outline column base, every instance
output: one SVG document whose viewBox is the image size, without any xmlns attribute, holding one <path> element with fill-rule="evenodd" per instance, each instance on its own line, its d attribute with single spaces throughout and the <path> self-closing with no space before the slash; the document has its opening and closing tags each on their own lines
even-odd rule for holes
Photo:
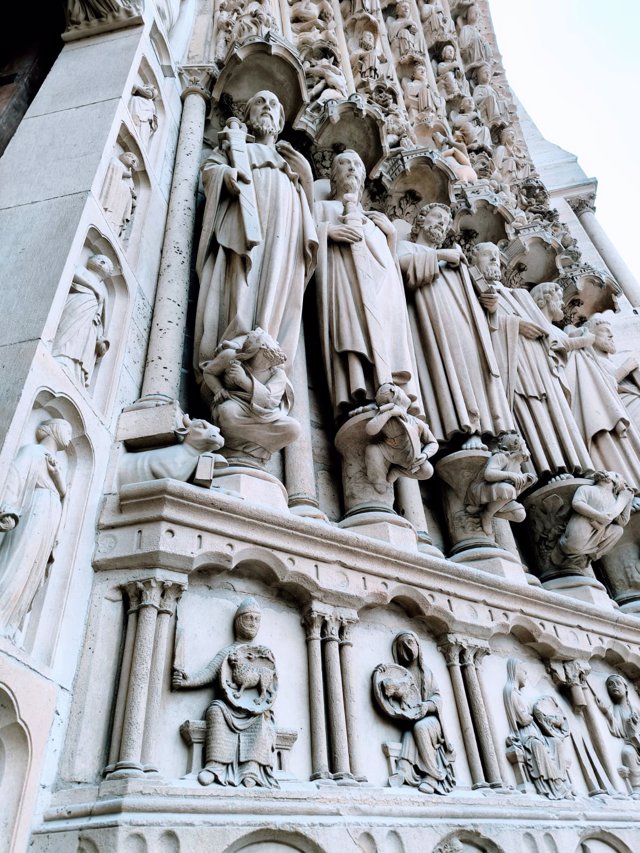
<svg viewBox="0 0 640 853">
<path fill-rule="evenodd" d="M 288 512 L 288 495 L 284 486 L 279 480 L 272 475 L 262 470 L 235 465 L 231 465 L 213 473 L 211 488 L 221 488 L 227 493 L 251 504 L 259 505 L 283 512 Z"/>
<path fill-rule="evenodd" d="M 147 775 L 144 766 L 138 762 L 130 762 L 122 761 L 116 763 L 110 772 L 108 767 L 105 771 L 105 778 L 112 780 L 116 779 L 135 778 L 145 777 Z"/>
<path fill-rule="evenodd" d="M 495 547 L 480 546 L 457 551 L 447 558 L 453 562 L 470 566 L 525 585 L 527 584 L 527 578 L 519 559 L 512 553 L 503 549 Z"/>
<path fill-rule="evenodd" d="M 311 503 L 302 503 L 289 504 L 289 512 L 292 514 L 300 517 L 312 519 L 324 522 L 328 522 L 327 516 L 320 510 L 318 506 Z"/>
<path fill-rule="evenodd" d="M 618 605 L 610 598 L 604 586 L 594 578 L 577 575 L 572 576 L 568 575 L 544 581 L 542 585 L 544 589 L 554 592 L 608 609 L 618 609 Z"/>
<path fill-rule="evenodd" d="M 417 551 L 418 547 L 416 532 L 412 525 L 404 519 L 392 512 L 370 511 L 347 516 L 337 525 L 344 529 L 348 529 L 358 534 L 386 542 L 404 550 Z"/>
</svg>

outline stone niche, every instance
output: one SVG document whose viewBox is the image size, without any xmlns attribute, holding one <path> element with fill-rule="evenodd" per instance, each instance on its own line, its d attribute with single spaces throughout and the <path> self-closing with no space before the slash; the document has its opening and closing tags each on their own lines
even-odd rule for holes
<svg viewBox="0 0 640 853">
<path fill-rule="evenodd" d="M 120 258 L 112 242 L 96 227 L 91 226 L 73 272 L 52 345 L 53 356 L 74 385 L 91 398 L 98 410 L 105 413 L 109 412 L 116 393 L 128 335 L 131 297 Z M 87 263 L 93 256 L 102 256 L 110 262 L 94 276 L 102 280 L 98 294 L 94 296 L 95 306 L 89 303 L 91 295 L 81 282 L 86 273 Z M 99 351 L 94 351 L 91 345 L 93 336 L 109 343 L 106 347 L 102 344 Z M 76 281 L 87 304 L 76 304 Z M 95 326 L 90 312 L 94 310 L 101 323 L 101 329 Z"/>
<path fill-rule="evenodd" d="M 134 80 L 129 97 L 128 106 L 129 111 L 138 141 L 144 151 L 150 166 L 158 171 L 162 163 L 167 126 L 166 110 L 161 93 L 161 86 L 147 58 L 143 57 Z M 157 57 L 163 69 L 162 58 Z"/>
<path fill-rule="evenodd" d="M 307 656 L 304 630 L 301 623 L 303 603 L 295 598 L 295 590 L 286 592 L 274 588 L 258 579 L 265 574 L 265 567 L 249 563 L 236 567 L 232 575 L 212 569 L 203 569 L 189 576 L 189 586 L 178 605 L 174 664 L 191 675 L 212 660 L 222 648 L 233 642 L 233 622 L 237 606 L 248 596 L 253 596 L 262 610 L 260 629 L 254 642 L 271 650 L 274 656 L 278 680 L 277 695 L 272 709 L 276 731 L 276 757 L 275 770 L 282 770 L 278 763 L 285 765 L 289 779 L 307 781 L 311 774 L 309 728 Z M 201 756 L 196 748 L 192 758 L 191 749 L 179 734 L 181 726 L 187 721 L 201 721 L 214 695 L 213 686 L 168 692 L 168 679 L 160 701 L 164 710 L 158 728 L 158 742 L 167 746 L 158 750 L 159 769 L 162 776 L 169 779 L 187 777 L 196 786 Z M 288 752 L 288 740 L 296 740 Z M 282 756 L 282 742 L 285 752 Z"/>
<path fill-rule="evenodd" d="M 106 168 L 105 176 L 100 196 L 100 202 L 107 220 L 115 238 L 130 256 L 139 252 L 141 244 L 150 192 L 150 183 L 145 163 L 145 157 L 134 135 L 125 124 L 122 124 L 113 151 Z"/>
<path fill-rule="evenodd" d="M 50 665 L 54 659 L 67 604 L 71 598 L 75 556 L 86 510 L 86 496 L 90 491 L 94 467 L 93 451 L 86 435 L 84 421 L 78 409 L 68 397 L 54 394 L 50 388 L 43 388 L 37 394 L 30 414 L 21 431 L 21 448 L 38 444 L 36 434 L 39 426 L 45 422 L 56 419 L 64 419 L 71 426 L 71 441 L 64 451 L 55 452 L 55 456 L 66 486 L 66 492 L 61 502 L 60 520 L 53 529 L 43 532 L 43 520 L 28 510 L 34 503 L 24 503 L 16 531 L 36 522 L 30 542 L 34 549 L 38 544 L 34 537 L 40 540 L 38 554 L 32 557 L 34 565 L 41 563 L 39 583 L 35 583 L 33 571 L 14 563 L 20 552 L 15 554 L 8 568 L 17 571 L 23 568 L 26 582 L 35 587 L 35 594 L 25 616 L 13 637 L 13 643 L 28 652 L 33 661 L 41 665 Z M 8 500 L 6 486 L 2 501 Z M 8 541 L 3 543 L 3 550 L 11 545 Z M 59 534 L 64 529 L 64 537 Z"/>
</svg>

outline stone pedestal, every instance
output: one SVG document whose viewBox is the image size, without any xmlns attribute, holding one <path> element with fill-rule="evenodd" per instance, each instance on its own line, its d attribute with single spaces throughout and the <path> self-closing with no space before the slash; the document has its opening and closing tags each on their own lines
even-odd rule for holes
<svg viewBox="0 0 640 853">
<path fill-rule="evenodd" d="M 177 400 L 158 395 L 154 398 L 148 398 L 124 409 L 119 419 L 117 438 L 123 441 L 128 450 L 138 450 L 148 448 L 155 448 L 172 444 L 176 441 L 175 431 L 176 427 L 182 424 L 183 413 Z"/>
<path fill-rule="evenodd" d="M 494 531 L 489 535 L 483 528 L 480 516 L 468 511 L 466 498 L 469 488 L 487 462 L 491 455 L 488 451 L 474 450 L 465 450 L 450 454 L 437 463 L 436 472 L 443 484 L 443 502 L 448 529 L 452 544 L 449 558 L 454 562 L 470 565 L 495 574 L 524 582 L 526 581 L 520 561 L 516 555 L 505 549 L 498 546 Z"/>
<path fill-rule="evenodd" d="M 572 500 L 578 486 L 589 485 L 592 481 L 580 478 L 569 478 L 547 484 L 529 495 L 523 502 L 527 511 L 529 536 L 535 557 L 536 572 L 543 583 L 559 578 L 594 577 L 590 562 L 585 557 L 583 569 L 564 564 L 557 548 L 558 542 L 565 530 L 572 511 Z"/>
<path fill-rule="evenodd" d="M 640 544 L 640 513 L 635 512 L 631 516 L 622 536 L 612 551 L 602 557 L 600 563 L 613 598 L 623 611 L 631 613 L 640 613 Z"/>
<path fill-rule="evenodd" d="M 286 489 L 280 481 L 272 475 L 262 470 L 231 465 L 218 471 L 214 471 L 211 482 L 211 488 L 218 488 L 249 503 L 265 506 L 271 509 L 284 512 L 288 512 L 288 497 Z"/>
<path fill-rule="evenodd" d="M 604 586 L 594 578 L 575 574 L 574 576 L 568 575 L 544 581 L 542 585 L 546 589 L 555 592 L 609 609 L 615 607 Z"/>
<path fill-rule="evenodd" d="M 365 464 L 365 450 L 371 439 L 366 433 L 366 425 L 375 416 L 376 411 L 362 413 L 351 418 L 340 428 L 336 436 L 335 445 L 342 458 L 342 476 L 345 507 L 345 517 L 340 523 L 341 527 L 350 528 L 363 535 L 382 540 L 403 548 L 417 549 L 416 531 L 410 523 L 395 513 L 394 509 L 395 491 L 392 483 L 387 483 L 384 492 L 378 491 L 368 479 Z"/>
</svg>

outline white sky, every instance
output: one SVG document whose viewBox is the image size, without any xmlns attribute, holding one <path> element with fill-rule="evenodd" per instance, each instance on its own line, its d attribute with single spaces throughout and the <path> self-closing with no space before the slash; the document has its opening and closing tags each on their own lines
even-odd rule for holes
<svg viewBox="0 0 640 853">
<path fill-rule="evenodd" d="M 640 0 L 489 0 L 498 43 L 510 85 L 546 138 L 577 155 L 585 173 L 598 179 L 596 206 L 598 219 L 636 276 L 640 281 L 640 231 L 637 224 L 640 214 L 640 111 L 634 99 L 640 82 Z"/>
</svg>

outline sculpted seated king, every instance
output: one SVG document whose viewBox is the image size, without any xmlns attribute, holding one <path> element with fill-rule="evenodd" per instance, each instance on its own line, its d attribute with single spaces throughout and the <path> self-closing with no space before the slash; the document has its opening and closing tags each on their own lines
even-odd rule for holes
<svg viewBox="0 0 640 853">
<path fill-rule="evenodd" d="M 174 669 L 172 679 L 173 690 L 214 685 L 214 699 L 206 710 L 205 765 L 197 777 L 201 785 L 217 784 L 250 787 L 279 787 L 273 773 L 275 753 L 275 727 L 271 708 L 276 699 L 278 683 L 274 657 L 270 649 L 253 643 L 260 626 L 261 612 L 256 600 L 248 596 L 239 606 L 234 617 L 234 642 L 221 649 L 211 662 L 193 675 Z"/>
</svg>

